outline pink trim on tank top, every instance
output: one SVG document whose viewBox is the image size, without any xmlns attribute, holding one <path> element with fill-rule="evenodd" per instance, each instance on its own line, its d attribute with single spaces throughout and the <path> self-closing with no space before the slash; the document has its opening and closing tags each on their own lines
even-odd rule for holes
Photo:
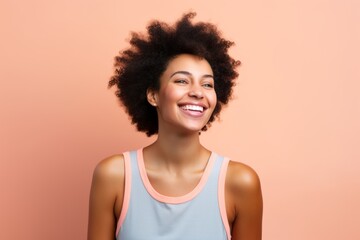
<svg viewBox="0 0 360 240">
<path fill-rule="evenodd" d="M 218 193 L 219 207 L 221 216 L 227 235 L 228 240 L 232 239 L 231 238 L 230 228 L 227 215 L 225 199 L 225 184 L 227 169 L 229 163 L 229 159 L 227 158 L 225 158 L 223 162 L 220 170 L 218 186 Z"/>
<path fill-rule="evenodd" d="M 205 185 L 210 174 L 216 158 L 216 153 L 215 155 L 212 151 L 208 161 L 203 174 L 199 182 L 193 190 L 186 194 L 182 196 L 175 197 L 167 196 L 161 194 L 155 190 L 151 184 L 147 175 L 143 157 L 143 149 L 139 149 L 137 152 L 137 159 L 141 177 L 144 185 L 149 194 L 155 199 L 161 202 L 172 204 L 178 204 L 183 203 L 192 199 L 202 190 Z"/>
<path fill-rule="evenodd" d="M 123 152 L 124 160 L 124 164 L 125 180 L 124 193 L 123 198 L 123 202 L 122 206 L 121 211 L 117 225 L 116 231 L 116 235 L 114 236 L 118 236 L 120 229 L 124 221 L 128 210 L 130 198 L 131 186 L 131 169 L 130 154 L 129 152 L 125 152 L 124 154 Z"/>
</svg>

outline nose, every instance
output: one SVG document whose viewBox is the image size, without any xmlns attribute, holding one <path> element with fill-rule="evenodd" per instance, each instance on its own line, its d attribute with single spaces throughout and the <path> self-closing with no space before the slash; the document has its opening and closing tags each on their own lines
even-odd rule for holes
<svg viewBox="0 0 360 240">
<path fill-rule="evenodd" d="M 203 93 L 201 89 L 202 88 L 196 87 L 192 87 L 189 91 L 189 96 L 192 97 L 200 99 L 204 98 L 203 97 Z"/>
</svg>

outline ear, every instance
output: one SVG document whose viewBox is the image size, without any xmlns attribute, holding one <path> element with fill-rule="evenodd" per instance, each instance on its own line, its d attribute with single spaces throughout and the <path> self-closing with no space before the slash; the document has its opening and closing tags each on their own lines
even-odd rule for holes
<svg viewBox="0 0 360 240">
<path fill-rule="evenodd" d="M 150 104 L 151 105 L 155 107 L 157 106 L 157 92 L 153 90 L 148 89 L 147 92 L 147 99 Z"/>
</svg>

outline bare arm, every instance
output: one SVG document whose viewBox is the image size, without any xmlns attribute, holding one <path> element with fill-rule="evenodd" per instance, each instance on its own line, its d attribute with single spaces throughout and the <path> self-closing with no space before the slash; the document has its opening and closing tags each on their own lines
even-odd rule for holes
<svg viewBox="0 0 360 240">
<path fill-rule="evenodd" d="M 263 205 L 260 181 L 255 171 L 246 165 L 236 162 L 231 161 L 229 164 L 226 182 L 227 182 L 226 186 L 228 194 L 225 196 L 228 198 L 227 203 L 231 210 L 231 228 L 232 240 L 261 240 L 262 236 L 262 219 Z"/>
<path fill-rule="evenodd" d="M 103 160 L 97 166 L 94 172 L 90 194 L 88 228 L 88 240 L 114 240 L 115 238 L 116 225 L 118 216 L 119 216 L 123 198 L 124 182 L 124 169 L 123 156 L 119 155 L 116 155 Z"/>
</svg>

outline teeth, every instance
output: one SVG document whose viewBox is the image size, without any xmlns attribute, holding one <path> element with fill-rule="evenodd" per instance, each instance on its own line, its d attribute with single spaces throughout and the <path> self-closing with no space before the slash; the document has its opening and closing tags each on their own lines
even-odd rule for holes
<svg viewBox="0 0 360 240">
<path fill-rule="evenodd" d="M 198 111 L 203 112 L 203 108 L 202 106 L 192 105 L 185 105 L 181 107 L 181 108 L 185 110 Z"/>
</svg>

